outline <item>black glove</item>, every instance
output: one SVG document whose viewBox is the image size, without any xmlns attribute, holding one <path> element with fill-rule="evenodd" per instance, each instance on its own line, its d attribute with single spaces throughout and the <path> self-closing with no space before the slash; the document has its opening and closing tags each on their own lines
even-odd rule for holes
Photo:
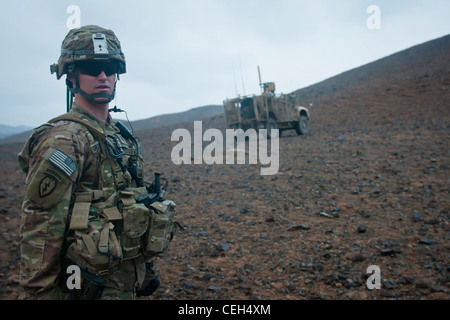
<svg viewBox="0 0 450 320">
<path fill-rule="evenodd" d="M 154 268 L 153 262 L 146 262 L 146 272 L 143 284 L 142 285 L 136 292 L 136 296 L 139 297 L 144 296 L 148 296 L 152 295 L 159 286 L 160 284 L 160 279 L 156 272 Z"/>
</svg>

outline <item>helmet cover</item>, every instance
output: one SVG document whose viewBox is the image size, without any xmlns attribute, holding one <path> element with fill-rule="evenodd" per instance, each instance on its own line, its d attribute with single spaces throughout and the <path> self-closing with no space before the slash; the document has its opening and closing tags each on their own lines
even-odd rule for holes
<svg viewBox="0 0 450 320">
<path fill-rule="evenodd" d="M 63 74 L 67 74 L 68 70 L 68 66 L 72 65 L 78 61 L 111 60 L 117 61 L 119 66 L 118 73 L 122 74 L 126 72 L 126 68 L 125 57 L 121 49 L 120 43 L 113 31 L 94 25 L 88 25 L 78 28 L 71 29 L 66 36 L 62 43 L 60 56 L 57 63 L 50 66 L 51 74 L 56 73 L 57 79 L 61 78 Z"/>
</svg>

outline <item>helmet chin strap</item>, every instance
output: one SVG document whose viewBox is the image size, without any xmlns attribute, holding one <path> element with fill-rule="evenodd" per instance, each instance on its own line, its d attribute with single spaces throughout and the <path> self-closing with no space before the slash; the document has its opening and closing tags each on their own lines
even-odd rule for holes
<svg viewBox="0 0 450 320">
<path fill-rule="evenodd" d="M 78 93 L 91 103 L 98 104 L 105 104 L 110 102 L 114 99 L 115 95 L 116 85 L 118 77 L 116 77 L 113 90 L 111 94 L 104 92 L 89 94 L 88 94 L 80 88 L 78 80 L 76 76 L 74 78 L 75 85 L 70 85 L 71 83 L 68 79 L 66 82 L 69 91 L 72 96 Z M 68 104 L 68 110 L 72 109 L 71 108 L 71 102 L 70 104 L 70 108 Z M 98 100 L 99 98 L 105 98 L 99 101 Z"/>
</svg>

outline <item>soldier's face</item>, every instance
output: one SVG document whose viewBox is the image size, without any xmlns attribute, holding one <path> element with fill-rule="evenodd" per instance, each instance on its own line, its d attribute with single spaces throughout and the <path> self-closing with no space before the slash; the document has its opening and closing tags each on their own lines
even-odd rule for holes
<svg viewBox="0 0 450 320">
<path fill-rule="evenodd" d="M 114 84 L 116 79 L 116 74 L 109 75 L 108 77 L 102 69 L 101 74 L 94 76 L 88 74 L 84 74 L 77 70 L 77 74 L 79 85 L 82 90 L 88 94 L 91 94 L 105 92 L 109 94 L 112 94 L 114 88 Z M 100 102 L 103 101 L 107 101 L 107 98 L 97 98 L 96 100 Z"/>
<path fill-rule="evenodd" d="M 81 90 L 88 94 L 103 93 L 112 94 L 116 78 L 116 74 L 118 71 L 118 66 L 115 62 L 107 61 L 102 62 L 84 61 L 82 62 L 78 62 L 75 69 L 77 80 L 78 78 L 78 84 Z M 95 99 L 97 102 L 108 101 L 108 99 L 100 97 Z M 69 74 L 69 81 L 74 81 L 74 74 Z"/>
</svg>

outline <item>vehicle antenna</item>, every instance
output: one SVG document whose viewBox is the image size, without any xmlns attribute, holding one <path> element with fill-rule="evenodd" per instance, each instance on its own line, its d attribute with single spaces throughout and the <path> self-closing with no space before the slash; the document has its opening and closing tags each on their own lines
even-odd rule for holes
<svg viewBox="0 0 450 320">
<path fill-rule="evenodd" d="M 263 92 L 262 84 L 261 79 L 260 68 L 258 65 L 257 69 L 258 68 L 259 84 L 260 88 L 261 88 L 261 92 Z"/>
<path fill-rule="evenodd" d="M 234 63 L 234 59 L 232 57 L 232 63 L 233 73 L 233 77 L 235 90 L 236 96 L 238 96 L 238 92 L 236 82 L 235 67 Z"/>
<path fill-rule="evenodd" d="M 239 65 L 241 76 L 241 78 L 243 90 L 244 97 L 246 95 L 245 93 L 245 89 L 243 77 L 242 72 L 241 64 L 240 55 L 238 56 L 239 60 Z"/>
</svg>

